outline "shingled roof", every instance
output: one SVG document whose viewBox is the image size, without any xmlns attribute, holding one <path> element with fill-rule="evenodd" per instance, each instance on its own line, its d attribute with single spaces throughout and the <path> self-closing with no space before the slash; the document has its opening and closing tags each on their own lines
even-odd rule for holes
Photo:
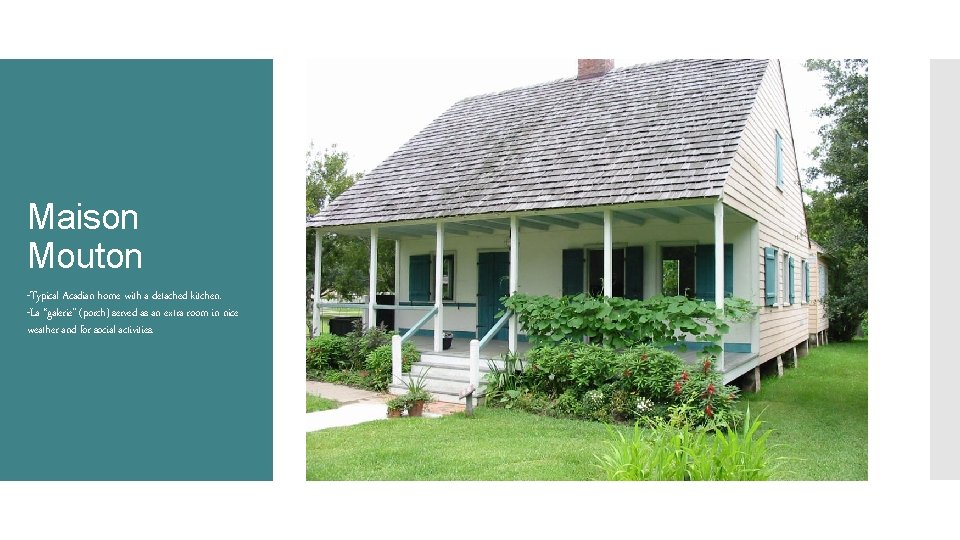
<svg viewBox="0 0 960 540">
<path fill-rule="evenodd" d="M 581 81 L 573 78 L 464 99 L 450 108 L 317 215 L 307 219 L 307 227 L 349 225 L 673 199 L 713 197 L 719 196 L 768 61 L 764 60 L 674 60 L 616 69 L 601 77 Z"/>
</svg>

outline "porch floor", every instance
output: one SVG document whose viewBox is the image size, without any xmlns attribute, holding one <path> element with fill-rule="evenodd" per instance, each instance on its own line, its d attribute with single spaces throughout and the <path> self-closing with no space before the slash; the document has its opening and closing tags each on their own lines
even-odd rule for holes
<svg viewBox="0 0 960 540">
<path fill-rule="evenodd" d="M 469 357 L 469 339 L 463 338 L 454 338 L 450 349 L 437 353 L 433 353 L 433 338 L 426 336 L 414 336 L 410 339 L 421 353 L 449 358 L 451 364 L 461 364 L 466 365 Z M 724 354 L 723 383 L 728 383 L 747 372 L 756 367 L 758 355 L 752 352 L 748 353 L 740 353 L 728 352 Z M 480 358 L 496 360 L 508 352 L 508 341 L 492 340 L 480 351 Z M 674 351 L 685 364 L 692 365 L 698 364 L 697 351 L 689 350 L 681 352 Z M 532 347 L 530 342 L 518 342 L 518 353 L 523 357 Z"/>
</svg>

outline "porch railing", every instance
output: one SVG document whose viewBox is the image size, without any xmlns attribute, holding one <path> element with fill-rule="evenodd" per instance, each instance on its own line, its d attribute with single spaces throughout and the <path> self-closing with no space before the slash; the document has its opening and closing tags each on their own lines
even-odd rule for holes
<svg viewBox="0 0 960 540">
<path fill-rule="evenodd" d="M 392 357 L 392 375 L 394 384 L 402 381 L 402 343 L 411 337 L 438 313 L 438 306 L 432 306 L 430 310 L 402 336 L 398 335 L 393 335 L 391 339 Z M 424 309 L 426 306 L 417 306 L 416 309 Z"/>
<path fill-rule="evenodd" d="M 480 350 L 489 343 L 489 342 L 503 327 L 513 315 L 512 311 L 507 310 L 503 317 L 479 340 L 475 339 L 470 341 L 469 362 L 470 384 L 477 389 L 479 385 L 479 366 Z"/>
</svg>

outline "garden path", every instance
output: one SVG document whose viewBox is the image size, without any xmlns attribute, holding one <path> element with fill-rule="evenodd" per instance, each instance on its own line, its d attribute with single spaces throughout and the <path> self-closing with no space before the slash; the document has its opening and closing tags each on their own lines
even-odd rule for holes
<svg viewBox="0 0 960 540">
<path fill-rule="evenodd" d="M 340 407 L 331 410 L 306 413 L 306 432 L 316 431 L 329 428 L 347 426 L 377 420 L 386 419 L 386 403 L 392 396 L 345 386 L 315 381 L 306 381 L 306 391 L 311 394 L 334 400 L 340 403 Z M 424 417 L 437 417 L 464 410 L 463 406 L 444 403 L 430 403 L 425 407 Z"/>
</svg>

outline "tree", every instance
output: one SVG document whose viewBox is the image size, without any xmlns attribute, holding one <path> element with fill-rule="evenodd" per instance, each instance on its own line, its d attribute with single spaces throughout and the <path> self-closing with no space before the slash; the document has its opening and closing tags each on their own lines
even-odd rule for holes
<svg viewBox="0 0 960 540">
<path fill-rule="evenodd" d="M 330 233 L 322 236 L 321 296 L 332 293 L 341 298 L 348 299 L 368 294 L 369 239 Z M 315 214 L 324 208 L 333 200 L 362 178 L 363 172 L 349 173 L 347 167 L 349 156 L 346 152 L 338 151 L 336 145 L 321 152 L 316 151 L 312 143 L 306 155 L 306 212 L 308 216 Z M 378 244 L 378 290 L 383 291 L 392 291 L 394 282 L 394 242 L 382 239 Z M 306 288 L 307 306 L 308 312 L 312 306 L 315 242 L 315 230 L 307 230 L 306 240 L 307 278 Z"/>
<path fill-rule="evenodd" d="M 806 189 L 811 201 L 807 208 L 810 236 L 825 249 L 831 258 L 827 310 L 830 320 L 830 332 L 834 339 L 845 341 L 853 337 L 866 316 L 868 308 L 867 286 L 868 176 L 868 66 L 866 60 L 807 60 L 807 70 L 823 73 L 830 101 L 813 112 L 826 121 L 819 131 L 821 142 L 810 154 L 819 164 L 807 170 L 808 182 L 821 178 L 825 181 L 825 189 Z"/>
</svg>

